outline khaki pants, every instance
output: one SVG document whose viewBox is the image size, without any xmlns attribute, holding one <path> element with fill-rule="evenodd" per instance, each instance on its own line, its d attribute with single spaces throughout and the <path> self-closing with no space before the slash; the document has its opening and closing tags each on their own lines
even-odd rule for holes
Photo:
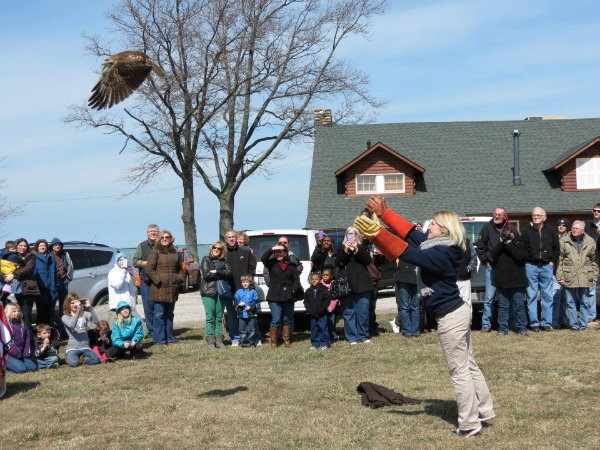
<svg viewBox="0 0 600 450">
<path fill-rule="evenodd" d="M 471 311 L 468 303 L 464 302 L 458 309 L 441 317 L 437 317 L 438 327 L 438 336 L 454 387 L 458 409 L 458 425 L 460 430 L 470 430 L 480 426 L 480 417 L 492 417 L 494 413 L 492 399 L 484 377 L 473 357 L 470 324 L 471 326 Z"/>
<path fill-rule="evenodd" d="M 458 288 L 460 297 L 468 304 L 472 312 L 471 288 L 471 281 L 472 280 L 469 279 L 465 280 L 458 280 L 457 283 Z"/>
</svg>

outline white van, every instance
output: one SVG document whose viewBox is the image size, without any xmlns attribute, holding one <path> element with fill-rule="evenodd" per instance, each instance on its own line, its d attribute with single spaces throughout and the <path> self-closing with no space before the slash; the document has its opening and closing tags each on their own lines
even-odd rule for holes
<svg viewBox="0 0 600 450">
<path fill-rule="evenodd" d="M 265 299 L 268 288 L 263 275 L 263 265 L 261 261 L 262 255 L 270 248 L 277 244 L 279 237 L 284 236 L 288 238 L 290 246 L 289 250 L 295 254 L 299 259 L 303 267 L 300 279 L 302 286 L 305 290 L 309 287 L 308 276 L 311 270 L 310 258 L 317 244 L 318 230 L 294 229 L 275 229 L 271 230 L 257 230 L 245 231 L 249 238 L 249 245 L 253 250 L 257 260 L 256 274 L 254 281 L 260 303 L 260 309 L 259 314 L 270 314 L 269 306 Z M 295 312 L 306 312 L 302 300 L 297 300 L 294 307 Z"/>
</svg>

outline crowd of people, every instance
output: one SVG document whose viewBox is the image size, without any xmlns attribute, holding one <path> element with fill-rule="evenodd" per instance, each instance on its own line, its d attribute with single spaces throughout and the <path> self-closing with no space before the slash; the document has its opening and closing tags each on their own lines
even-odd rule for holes
<svg viewBox="0 0 600 450">
<path fill-rule="evenodd" d="M 289 238 L 282 236 L 260 256 L 268 289 L 266 297 L 271 313 L 268 342 L 272 348 L 292 346 L 294 303 L 302 300 L 311 321 L 310 350 L 326 350 L 337 340 L 336 315 L 343 317 L 345 341 L 351 346 L 370 343 L 378 328 L 375 315 L 376 288 L 383 256 L 397 263 L 395 274 L 398 314 L 390 323 L 394 331 L 409 338 L 421 335 L 421 303 L 437 324 L 437 332 L 456 392 L 459 414 L 457 436 L 467 437 L 479 434 L 481 425 L 495 416 L 489 390 L 473 356 L 471 334 L 470 278 L 479 261 L 486 266 L 486 290 L 482 329 L 485 334 L 492 328 L 492 302 L 498 297 L 498 335 L 506 335 L 512 329 L 520 335 L 563 328 L 586 330 L 596 314 L 595 286 L 598 279 L 598 232 L 600 224 L 600 203 L 593 207 L 593 218 L 587 221 L 560 219 L 555 230 L 546 223 L 546 212 L 538 206 L 532 212 L 532 223 L 519 233 L 502 207 L 496 208 L 492 219 L 482 229 L 475 249 L 456 214 L 443 211 L 436 213 L 426 226 L 409 222 L 389 209 L 384 200 L 372 197 L 363 212 L 347 230 L 337 250 L 332 237 L 320 232 L 310 262 L 309 286 L 305 291 L 299 279 L 304 267 L 289 249 Z M 3 307 L 0 324 L 2 347 L 2 395 L 5 388 L 5 370 L 16 373 L 59 367 L 58 332 L 53 326 L 56 301 L 63 301 L 60 320 L 68 337 L 65 352 L 66 363 L 71 367 L 144 356 L 143 338 L 151 338 L 153 346 L 177 344 L 173 329 L 174 309 L 185 275 L 174 245 L 174 235 L 152 223 L 147 229 L 147 238 L 136 249 L 132 263 L 139 270 L 146 331 L 136 310 L 137 294 L 125 254 L 118 253 L 108 277 L 110 309 L 115 315 L 112 325 L 100 320 L 89 301 L 68 290 L 74 267 L 60 240 L 38 240 L 31 250 L 26 239 L 7 242 L 0 256 Z M 200 264 L 201 280 L 200 293 L 206 314 L 206 343 L 208 350 L 225 349 L 223 317 L 226 310 L 230 346 L 251 347 L 263 344 L 257 322 L 258 296 L 253 284 L 257 259 L 244 232 L 227 231 L 224 241 L 215 241 Z M 33 326 L 31 312 L 34 303 L 37 308 L 37 324 Z M 541 295 L 541 320 L 538 316 L 538 291 Z M 380 226 L 380 218 L 395 234 Z"/>
</svg>

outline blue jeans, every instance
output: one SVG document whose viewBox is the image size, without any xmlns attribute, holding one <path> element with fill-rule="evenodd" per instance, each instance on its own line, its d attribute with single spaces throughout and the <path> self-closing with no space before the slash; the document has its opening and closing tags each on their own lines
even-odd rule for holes
<svg viewBox="0 0 600 450">
<path fill-rule="evenodd" d="M 600 275 L 595 285 L 590 288 L 587 299 L 589 312 L 589 318 L 595 320 L 596 318 L 597 301 L 596 294 L 596 288 L 598 284 L 599 281 L 600 283 Z"/>
<path fill-rule="evenodd" d="M 255 329 L 259 327 L 256 326 L 256 318 L 239 318 L 240 343 L 241 347 L 250 347 L 255 345 L 254 339 Z"/>
<path fill-rule="evenodd" d="M 39 369 L 48 369 L 52 367 L 52 364 L 60 362 L 58 356 L 54 355 L 51 356 L 48 356 L 44 358 L 38 358 L 37 360 L 37 364 Z"/>
<path fill-rule="evenodd" d="M 515 324 L 518 332 L 526 331 L 527 327 L 527 319 L 525 309 L 525 288 L 519 288 L 503 289 L 497 288 L 498 298 L 498 318 L 499 332 L 508 333 L 509 327 L 509 313 L 510 305 L 512 304 L 516 322 Z"/>
<path fill-rule="evenodd" d="M 402 325 L 402 334 L 405 336 L 420 336 L 420 300 L 418 294 L 417 285 L 401 282 L 396 282 L 397 291 L 399 299 L 399 314 Z"/>
<path fill-rule="evenodd" d="M 229 334 L 231 342 L 240 342 L 240 334 L 237 313 L 233 298 L 222 298 L 225 303 L 227 314 L 227 321 Z"/>
<path fill-rule="evenodd" d="M 328 321 L 328 315 L 324 314 L 318 318 L 311 316 L 310 320 L 311 328 L 311 342 L 312 346 L 317 347 L 319 346 L 324 347 L 329 347 L 330 345 Z"/>
<path fill-rule="evenodd" d="M 581 288 L 571 288 L 565 287 L 565 292 L 569 315 L 569 324 L 571 329 L 588 329 L 589 310 L 587 300 L 588 298 L 589 288 L 585 287 Z M 578 304 L 580 311 L 579 322 L 578 324 L 577 310 Z"/>
<path fill-rule="evenodd" d="M 491 265 L 486 266 L 485 279 L 486 286 L 485 293 L 484 306 L 482 318 L 482 327 L 492 328 L 491 325 L 491 321 L 493 309 L 493 303 L 496 293 L 496 288 L 492 284 L 494 276 L 495 270 Z"/>
<path fill-rule="evenodd" d="M 367 291 L 360 293 L 353 293 L 341 298 L 341 302 L 344 321 L 344 331 L 347 342 L 351 343 L 359 341 L 364 341 L 369 339 L 369 309 L 371 292 Z"/>
<path fill-rule="evenodd" d="M 89 349 L 75 349 L 67 351 L 66 356 L 67 363 L 71 367 L 77 367 L 81 365 L 79 359 L 79 355 L 83 355 L 83 358 L 86 365 L 94 365 L 100 363 L 100 358 L 95 352 L 88 348 Z"/>
<path fill-rule="evenodd" d="M 153 340 L 155 344 L 175 343 L 176 341 L 173 332 L 174 309 L 175 303 L 166 303 L 154 302 L 153 336 Z"/>
<path fill-rule="evenodd" d="M 269 307 L 271 311 L 271 319 L 270 328 L 279 328 L 282 323 L 285 326 L 289 326 L 292 324 L 292 320 L 294 312 L 294 302 L 269 302 Z"/>
<path fill-rule="evenodd" d="M 549 264 L 544 265 L 540 267 L 527 263 L 526 266 L 526 274 L 528 279 L 529 285 L 527 289 L 527 305 L 529 317 L 529 327 L 540 327 L 540 321 L 538 315 L 537 292 L 541 290 L 542 310 L 542 314 L 541 327 L 552 326 L 553 300 L 552 284 L 553 270 L 553 266 Z"/>
<path fill-rule="evenodd" d="M 154 303 L 150 299 L 150 286 L 147 286 L 142 280 L 140 283 L 140 290 L 144 312 L 146 326 L 148 331 L 148 335 L 152 337 L 153 331 L 154 309 Z"/>
<path fill-rule="evenodd" d="M 18 358 L 8 357 L 7 360 L 6 369 L 11 372 L 19 374 L 24 373 L 30 371 L 32 372 L 37 370 L 38 366 L 35 358 Z"/>
<path fill-rule="evenodd" d="M 331 313 L 327 313 L 328 323 L 328 327 L 329 337 L 330 343 L 338 340 L 339 338 L 335 330 L 336 320 L 336 313 L 335 311 Z"/>
<path fill-rule="evenodd" d="M 559 284 L 555 276 L 553 276 L 552 280 L 553 302 L 552 327 L 557 328 L 567 324 L 568 320 L 566 312 L 567 310 L 567 304 L 566 300 L 564 287 Z"/>
</svg>

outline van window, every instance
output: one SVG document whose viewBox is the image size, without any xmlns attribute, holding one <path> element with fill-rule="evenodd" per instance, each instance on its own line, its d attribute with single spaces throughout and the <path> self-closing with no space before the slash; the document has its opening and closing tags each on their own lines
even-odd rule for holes
<svg viewBox="0 0 600 450">
<path fill-rule="evenodd" d="M 251 236 L 250 238 L 249 245 L 254 251 L 257 261 L 259 261 L 264 253 L 270 248 L 276 245 L 279 237 L 278 235 L 264 235 L 260 236 Z M 305 261 L 310 260 L 310 257 L 308 245 L 308 240 L 306 235 L 286 235 L 290 244 L 289 250 L 293 252 L 300 260 Z"/>
<path fill-rule="evenodd" d="M 91 261 L 93 267 L 98 267 L 103 266 L 111 262 L 113 255 L 113 251 L 93 250 L 88 250 L 88 256 L 90 257 Z"/>
<path fill-rule="evenodd" d="M 487 222 L 463 222 L 463 225 L 466 231 L 466 237 L 472 241 L 473 245 L 476 245 L 480 231 Z"/>
</svg>

